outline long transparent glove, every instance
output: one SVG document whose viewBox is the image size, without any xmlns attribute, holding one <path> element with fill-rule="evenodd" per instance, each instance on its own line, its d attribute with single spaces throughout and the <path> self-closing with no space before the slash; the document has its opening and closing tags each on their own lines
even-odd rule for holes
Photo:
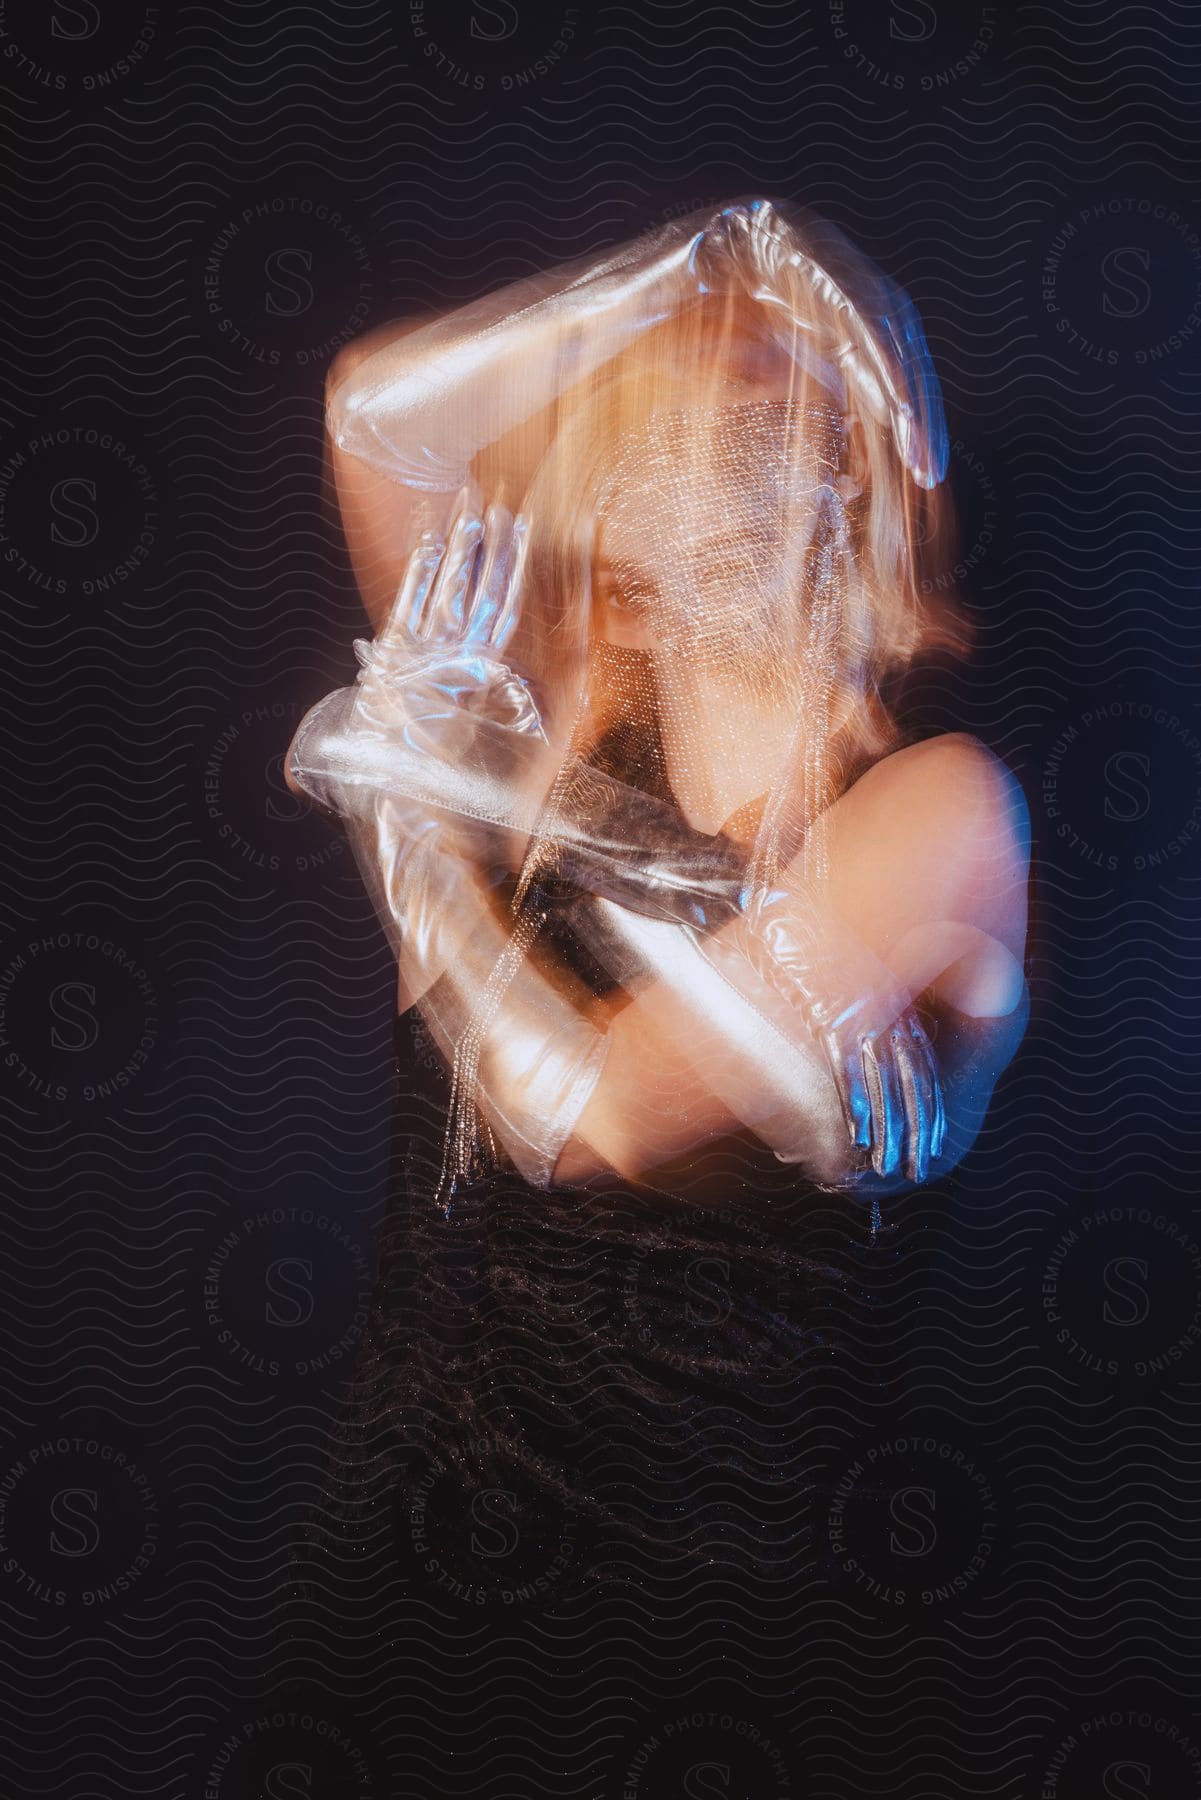
<svg viewBox="0 0 1201 1800">
<path fill-rule="evenodd" d="M 914 996 L 890 968 L 852 932 L 824 913 L 820 917 L 795 895 L 784 891 L 767 895 L 734 930 L 707 942 L 706 952 L 729 971 L 744 958 L 779 996 L 799 1011 L 825 1053 L 842 1105 L 852 1147 L 868 1153 L 876 1175 L 903 1174 L 921 1183 L 944 1151 L 946 1111 L 936 1053 L 914 1006 Z"/>
<path fill-rule="evenodd" d="M 511 285 L 440 320 L 414 330 L 369 355 L 332 394 L 327 412 L 330 434 L 339 448 L 409 488 L 450 495 L 463 485 L 476 453 L 545 408 L 562 393 L 592 375 L 646 332 L 711 293 L 743 292 L 763 305 L 780 342 L 830 393 L 839 409 L 854 408 L 891 431 L 902 459 L 920 487 L 935 486 L 945 472 L 947 445 L 937 381 L 914 309 L 904 294 L 886 281 L 830 226 L 755 198 L 665 224 L 621 249 Z M 819 333 L 804 295 L 817 298 L 829 325 Z"/>
<path fill-rule="evenodd" d="M 529 1182 L 545 1186 L 603 1067 L 607 1041 L 526 958 L 527 943 L 493 910 L 472 837 L 480 819 L 515 827 L 538 816 L 538 788 L 551 778 L 539 714 L 530 689 L 500 656 L 512 628 L 521 573 L 521 525 L 500 507 L 483 512 L 468 493 L 447 543 L 425 542 L 411 560 L 385 631 L 374 645 L 358 645 L 362 667 L 358 687 L 329 696 L 305 717 L 289 754 L 290 777 L 312 800 L 345 818 L 366 882 L 397 953 L 403 1005 L 418 1002 L 466 1100 L 479 1104 L 508 1153 Z"/>
<path fill-rule="evenodd" d="M 614 814 L 614 788 L 603 779 L 583 781 L 576 791 L 600 826 L 592 843 L 583 831 L 571 840 L 561 866 L 575 883 L 641 917 L 666 921 L 697 934 L 692 950 L 606 911 L 590 919 L 577 909 L 577 927 L 593 955 L 618 959 L 624 984 L 639 976 L 669 976 L 680 987 L 687 967 L 694 993 L 720 994 L 695 959 L 700 955 L 729 988 L 718 1012 L 729 1017 L 736 992 L 776 1020 L 772 1030 L 792 1038 L 802 1029 L 823 1052 L 840 1099 L 851 1147 L 868 1153 L 875 1173 L 923 1181 L 944 1147 L 946 1120 L 936 1056 L 904 984 L 854 933 L 814 909 L 812 897 L 783 892 L 754 896 L 744 889 L 744 860 L 730 840 L 693 831 L 675 811 L 644 795 L 621 815 Z M 778 1070 L 763 1072 L 764 1095 L 772 1090 Z M 788 1145 L 772 1144 L 787 1160 L 802 1160 Z"/>
<path fill-rule="evenodd" d="M 498 505 L 484 510 L 477 491 L 466 489 L 445 542 L 430 534 L 416 546 L 384 630 L 374 642 L 355 643 L 361 666 L 357 686 L 327 695 L 303 720 L 288 755 L 291 778 L 315 802 L 347 820 L 367 884 L 397 955 L 405 1004 L 417 1001 L 443 971 L 429 934 L 417 927 L 425 915 L 427 851 L 414 870 L 409 869 L 414 844 L 428 845 L 427 822 L 439 820 L 439 856 L 465 856 L 478 863 L 486 826 L 496 867 L 519 856 L 536 823 L 557 766 L 529 683 L 502 660 L 515 620 L 525 541 L 523 522 Z M 450 951 L 449 939 L 440 934 L 439 955 Z"/>
<path fill-rule="evenodd" d="M 432 818 L 417 828 L 405 855 L 403 919 L 408 967 L 420 966 L 421 1011 L 469 1106 L 451 1127 L 467 1135 L 447 1147 L 455 1170 L 472 1159 L 470 1106 L 478 1105 L 507 1154 L 531 1185 L 549 1187 L 557 1161 L 602 1073 L 610 1043 L 526 958 L 527 942 L 490 905 L 485 887 L 469 863 L 448 842 L 447 828 Z"/>
<path fill-rule="evenodd" d="M 606 900 L 587 900 L 571 908 L 571 925 L 588 950 L 637 995 L 654 984 L 687 1040 L 711 1090 L 784 1161 L 802 1163 L 818 1180 L 841 1185 L 862 1169 L 923 1182 L 944 1149 L 946 1121 L 938 1067 L 927 1035 L 897 978 L 849 933 L 841 936 L 842 957 L 833 971 L 799 957 L 803 927 L 787 934 L 792 967 L 780 966 L 763 936 L 741 915 L 710 933 Z M 833 998 L 840 989 L 850 1000 Z"/>
<path fill-rule="evenodd" d="M 710 941 L 692 928 L 639 913 L 608 900 L 585 897 L 569 909 L 572 928 L 599 963 L 620 974 L 624 986 L 634 994 L 633 1007 L 647 1013 L 648 1033 L 668 1031 L 673 1040 L 687 1045 L 690 1063 L 730 1116 L 753 1131 L 782 1161 L 800 1163 L 811 1177 L 830 1186 L 844 1185 L 862 1162 L 850 1144 L 840 1100 L 825 1055 L 799 1014 L 741 957 L 727 962 L 706 954 Z"/>
<path fill-rule="evenodd" d="M 387 626 L 376 641 L 355 643 L 361 667 L 357 687 L 334 691 L 309 711 L 294 738 L 288 763 L 294 781 L 317 803 L 367 828 L 366 878 L 393 941 L 410 998 L 415 1000 L 438 972 L 424 954 L 417 968 L 408 949 L 406 845 L 431 814 L 446 826 L 442 841 L 499 876 L 519 868 L 532 833 L 550 830 L 554 840 L 554 872 L 560 878 L 666 918 L 690 921 L 705 929 L 737 910 L 746 858 L 726 839 L 690 832 L 674 807 L 585 764 L 572 770 L 569 803 L 548 814 L 544 805 L 557 765 L 531 685 L 502 659 L 515 622 L 525 541 L 524 522 L 499 505 L 483 509 L 477 491 L 467 488 L 445 542 L 430 535 L 414 551 Z"/>
<path fill-rule="evenodd" d="M 483 445 L 495 441 L 597 369 L 701 291 L 690 265 L 696 239 L 670 229 L 590 264 L 576 263 L 518 283 L 406 335 L 369 356 L 332 395 L 327 411 L 328 429 L 338 447 L 408 487 L 450 494 L 467 482 L 470 463 Z"/>
</svg>

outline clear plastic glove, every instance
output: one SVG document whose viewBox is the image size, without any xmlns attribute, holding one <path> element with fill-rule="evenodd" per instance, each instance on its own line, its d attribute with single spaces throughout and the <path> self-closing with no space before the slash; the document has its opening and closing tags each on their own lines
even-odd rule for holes
<svg viewBox="0 0 1201 1800">
<path fill-rule="evenodd" d="M 685 917 L 673 925 L 665 919 L 660 888 L 644 907 L 626 884 L 621 902 L 595 894 L 574 904 L 569 917 L 580 940 L 630 991 L 638 993 L 653 982 L 670 994 L 675 1015 L 704 1064 L 714 1092 L 785 1161 L 801 1162 L 827 1184 L 854 1186 L 860 1172 L 923 1182 L 945 1147 L 946 1124 L 942 1085 L 934 1051 L 907 993 L 889 969 L 851 934 L 829 926 L 819 935 L 790 910 L 769 918 L 763 930 L 740 914 L 716 931 L 701 931 Z M 714 916 L 726 914 L 720 902 L 711 909 Z"/>
<path fill-rule="evenodd" d="M 669 921 L 694 932 L 705 958 L 733 988 L 750 992 L 750 970 L 782 1000 L 825 1055 L 842 1105 L 851 1149 L 865 1153 L 875 1174 L 924 1181 L 945 1147 L 946 1113 L 936 1055 L 906 989 L 891 969 L 849 930 L 806 909 L 806 897 L 783 891 L 755 899 L 743 890 L 744 859 L 730 841 L 694 831 L 675 810 L 647 797 L 647 804 L 616 817 L 605 814 L 606 789 L 598 789 L 602 830 L 595 844 L 582 832 L 563 860 L 563 869 L 578 886 L 645 918 Z M 640 965 L 632 950 L 623 952 L 622 980 L 655 973 L 652 960 Z M 580 907 L 575 914 L 577 930 L 597 944 L 601 935 Z M 605 944 L 644 942 L 650 957 L 653 936 L 609 933 Z"/>
<path fill-rule="evenodd" d="M 309 712 L 290 750 L 289 771 L 295 784 L 321 805 L 349 817 L 368 815 L 377 796 L 488 823 L 526 835 L 533 829 L 556 765 L 530 684 L 507 664 L 502 653 L 515 625 L 526 540 L 524 522 L 496 504 L 483 510 L 477 490 L 465 488 L 445 542 L 430 534 L 423 538 L 412 553 L 385 629 L 374 642 L 355 642 L 361 667 L 357 688 L 334 691 Z"/>
<path fill-rule="evenodd" d="M 807 921 L 794 896 L 785 892 L 768 895 L 754 910 L 753 924 L 741 934 L 740 943 L 778 992 L 797 1003 L 825 1051 L 842 1102 L 852 1146 L 869 1154 L 876 1175 L 903 1174 L 921 1183 L 943 1151 L 946 1129 L 945 1104 L 936 1054 L 908 993 L 888 966 L 851 932 L 828 918 Z"/>
<path fill-rule="evenodd" d="M 547 743 L 531 689 L 500 656 L 515 624 L 524 539 L 522 522 L 497 505 L 483 512 L 474 493 L 466 492 L 445 543 L 427 537 L 412 555 L 385 630 L 376 642 L 356 645 L 362 667 L 357 688 L 331 695 L 306 717 L 291 748 L 290 772 L 295 785 L 346 819 L 366 882 L 397 951 L 403 1006 L 418 1002 L 454 1074 L 456 1104 L 448 1148 L 450 1184 L 471 1155 L 469 1117 L 478 1101 L 504 1147 L 529 1181 L 549 1186 L 558 1156 L 599 1077 L 607 1048 L 604 1038 L 526 959 L 511 922 L 498 915 L 487 893 L 478 820 L 513 823 L 538 808 L 520 784 L 539 765 L 527 749 Z"/>
</svg>

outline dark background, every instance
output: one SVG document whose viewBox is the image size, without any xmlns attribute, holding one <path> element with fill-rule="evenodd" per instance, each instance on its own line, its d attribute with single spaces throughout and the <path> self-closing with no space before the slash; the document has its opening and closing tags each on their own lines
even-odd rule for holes
<svg viewBox="0 0 1201 1800">
<path fill-rule="evenodd" d="M 0 10 L 8 160 L 0 540 L 9 611 L 2 719 L 13 852 L 0 951 L 0 1051 L 7 1186 L 0 1458 L 1 1750 L 6 1792 L 96 1796 L 755 1796 L 1180 1800 L 1201 1792 L 1198 1477 L 1201 1243 L 1196 1207 L 1201 768 L 1196 605 L 1201 216 L 1196 197 L 1201 20 L 1190 6 L 751 0 L 534 8 L 531 0 L 153 6 L 10 0 Z M 486 1611 L 392 1571 L 348 1644 L 336 1604 L 289 1625 L 288 1559 L 320 1481 L 346 1360 L 361 1327 L 387 1189 L 393 1080 L 391 962 L 345 851 L 282 787 L 281 757 L 302 710 L 350 674 L 362 617 L 322 473 L 321 381 L 334 349 L 367 325 L 450 303 L 714 200 L 761 191 L 833 217 L 918 302 L 946 392 L 961 529 L 958 578 L 980 632 L 976 658 L 955 684 L 916 695 L 917 723 L 976 731 L 1020 776 L 1034 827 L 1033 1023 L 950 1206 L 920 1195 L 898 1209 L 848 1301 L 860 1349 L 815 1378 L 791 1444 L 813 1487 L 804 1558 L 766 1603 L 694 1570 L 599 1593 L 586 1587 Z"/>
</svg>

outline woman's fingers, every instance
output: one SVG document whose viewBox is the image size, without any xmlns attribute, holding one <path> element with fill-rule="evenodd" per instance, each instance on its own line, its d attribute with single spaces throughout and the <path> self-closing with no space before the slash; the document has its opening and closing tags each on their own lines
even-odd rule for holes
<svg viewBox="0 0 1201 1800">
<path fill-rule="evenodd" d="M 903 1101 L 895 1058 L 887 1042 L 879 1045 L 873 1037 L 862 1042 L 861 1055 L 865 1080 L 872 1104 L 872 1167 L 878 1175 L 893 1174 L 899 1167 L 905 1132 Z"/>
<path fill-rule="evenodd" d="M 464 638 L 474 644 L 494 646 L 501 608 L 507 600 L 515 556 L 514 521 L 510 512 L 499 503 L 488 506 L 483 525 L 483 539 L 464 619 Z"/>
<path fill-rule="evenodd" d="M 490 642 L 497 651 L 503 650 L 516 624 L 529 540 L 528 521 L 519 514 L 512 522 L 510 532 L 511 553 L 508 562 L 507 584 L 498 604 Z"/>
<path fill-rule="evenodd" d="M 901 1020 L 890 1033 L 903 1101 L 906 1127 L 905 1168 L 909 1179 L 919 1183 L 926 1181 L 931 1161 L 936 1081 L 929 1059 L 923 1033 L 915 1020 Z"/>
<path fill-rule="evenodd" d="M 464 636 L 473 573 L 484 528 L 480 511 L 469 490 L 464 490 L 462 503 L 452 523 L 438 570 L 431 583 L 417 628 L 417 636 L 430 646 L 459 644 Z"/>
<path fill-rule="evenodd" d="M 394 612 L 428 646 L 467 644 L 502 651 L 516 623 L 528 540 L 527 521 L 496 502 L 483 511 L 480 493 L 474 486 L 464 489 L 444 547 L 434 536 L 428 534 L 411 557 Z"/>
<path fill-rule="evenodd" d="M 893 1088 L 898 1097 L 900 1120 L 897 1142 L 897 1166 L 904 1156 L 904 1169 L 910 1180 L 919 1183 L 929 1180 L 929 1168 L 941 1155 L 948 1123 L 938 1063 L 931 1041 L 913 1012 L 902 1018 L 873 1047 L 882 1078 L 882 1095 L 888 1091 L 888 1070 L 893 1076 Z"/>
<path fill-rule="evenodd" d="M 935 1108 L 931 1134 L 931 1162 L 937 1161 L 942 1154 L 946 1136 L 947 1123 L 942 1074 L 937 1057 L 928 1036 L 926 1036 L 926 1052 L 932 1073 Z"/>
<path fill-rule="evenodd" d="M 827 1036 L 826 1048 L 828 1061 L 834 1071 L 852 1146 L 859 1150 L 870 1150 L 873 1142 L 873 1114 L 872 1101 L 865 1082 L 860 1045 L 856 1042 L 849 1053 L 844 1051 L 836 1035 L 832 1033 Z"/>
<path fill-rule="evenodd" d="M 889 1054 L 896 1072 L 903 1119 L 903 1165 L 906 1176 L 913 1181 L 923 1180 L 926 1163 L 926 1127 L 917 1072 L 910 1055 L 903 1024 L 895 1027 L 889 1032 Z"/>
<path fill-rule="evenodd" d="M 437 575 L 444 548 L 442 540 L 433 533 L 428 531 L 422 537 L 410 556 L 388 618 L 378 640 L 385 645 L 406 645 L 418 636 L 432 586 Z"/>
<path fill-rule="evenodd" d="M 943 1150 L 946 1131 L 946 1115 L 942 1076 L 937 1055 L 927 1032 L 918 1015 L 910 1014 L 908 1021 L 910 1053 L 915 1069 L 922 1101 L 925 1136 L 924 1181 L 929 1171 L 929 1165 L 937 1161 Z"/>
</svg>

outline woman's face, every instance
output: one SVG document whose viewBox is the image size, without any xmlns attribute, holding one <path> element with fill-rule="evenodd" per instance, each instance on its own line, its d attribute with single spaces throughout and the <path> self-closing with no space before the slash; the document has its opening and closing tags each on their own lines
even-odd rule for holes
<svg viewBox="0 0 1201 1800">
<path fill-rule="evenodd" d="M 741 386 L 729 405 L 665 410 L 652 415 L 616 445 L 598 509 L 597 627 L 609 641 L 650 652 L 657 720 L 671 788 L 687 820 L 700 831 L 732 830 L 735 816 L 766 796 L 795 751 L 799 703 L 831 647 L 819 621 L 830 613 L 814 542 L 819 523 L 836 517 L 843 425 L 831 407 L 799 405 L 786 398 L 745 398 Z"/>
<path fill-rule="evenodd" d="M 719 406 L 657 412 L 615 446 L 598 511 L 597 593 L 600 630 L 610 639 L 720 667 L 724 660 L 782 647 L 791 635 L 787 627 L 803 604 L 805 560 L 812 541 L 821 495 L 837 475 L 842 445 L 841 424 L 834 410 L 778 398 L 754 398 Z"/>
</svg>

